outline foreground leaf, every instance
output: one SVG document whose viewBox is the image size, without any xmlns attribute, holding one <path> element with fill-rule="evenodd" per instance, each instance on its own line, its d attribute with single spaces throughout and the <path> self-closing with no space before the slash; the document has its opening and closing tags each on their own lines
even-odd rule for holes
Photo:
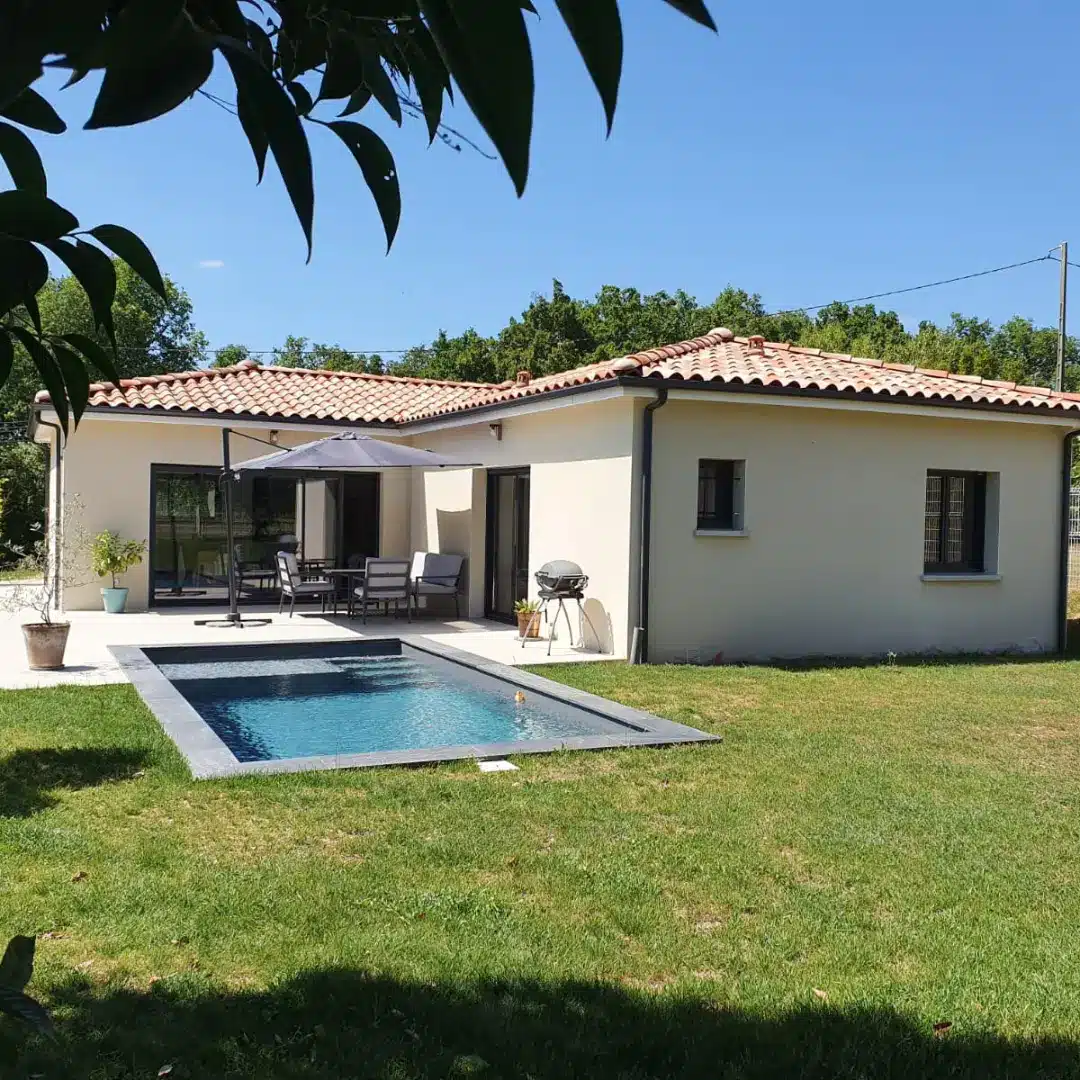
<svg viewBox="0 0 1080 1080">
<path fill-rule="evenodd" d="M 668 4 L 694 21 L 707 28 L 716 31 L 717 28 L 703 0 L 665 0 Z"/>
<path fill-rule="evenodd" d="M 309 262 L 311 257 L 314 204 L 313 170 L 307 139 L 291 98 L 246 46 L 229 39 L 221 39 L 221 49 L 235 79 L 238 95 L 243 94 L 252 117 L 266 137 L 307 240 Z M 254 142 L 251 147 L 258 155 Z"/>
<path fill-rule="evenodd" d="M 29 241 L 0 238 L 0 316 L 20 306 L 36 306 L 33 300 L 48 279 L 48 264 L 41 252 Z"/>
<path fill-rule="evenodd" d="M 258 177 L 256 182 L 260 185 L 264 177 L 266 157 L 269 147 L 268 137 L 261 124 L 255 111 L 250 104 L 247 95 L 237 89 L 237 115 L 256 160 Z"/>
<path fill-rule="evenodd" d="M 136 53 L 148 53 L 157 51 L 165 41 L 177 32 L 183 14 L 184 0 L 128 0 L 121 9 L 112 13 L 107 30 L 98 36 L 93 48 L 77 56 L 81 67 L 90 69 L 124 65 Z"/>
<path fill-rule="evenodd" d="M 14 349 L 10 338 L 1 326 L 0 329 L 0 385 L 4 384 L 10 374 L 13 365 L 14 355 Z"/>
<path fill-rule="evenodd" d="M 78 221 L 74 215 L 49 198 L 37 192 L 16 189 L 0 192 L 0 232 L 10 237 L 40 242 L 56 239 L 78 228 Z"/>
<path fill-rule="evenodd" d="M 400 189 L 393 156 L 384 142 L 373 130 L 359 123 L 339 120 L 328 124 L 350 150 L 360 167 L 374 198 L 382 220 L 387 240 L 387 252 L 392 245 L 399 224 L 401 207 Z"/>
<path fill-rule="evenodd" d="M 116 277 L 115 268 L 108 256 L 94 246 L 80 240 L 73 244 L 65 240 L 58 240 L 47 244 L 48 248 L 66 265 L 87 294 L 96 325 L 104 330 L 115 348 L 115 334 L 113 325 L 112 308 L 116 291 Z"/>
<path fill-rule="evenodd" d="M 32 977 L 35 948 L 35 938 L 19 935 L 11 939 L 0 962 L 0 985 L 19 991 L 23 990 Z M 3 339 L 10 346 L 9 340 L 5 335 Z"/>
<path fill-rule="evenodd" d="M 591 76 L 604 106 L 608 135 L 612 131 L 622 67 L 623 45 L 621 21 L 617 0 L 556 0 L 557 5 Z"/>
<path fill-rule="evenodd" d="M 30 139 L 19 129 L 7 123 L 0 123 L 0 154 L 17 188 L 43 195 L 47 195 L 47 178 L 40 156 Z"/>
<path fill-rule="evenodd" d="M 164 282 L 159 268 L 149 248 L 136 234 L 121 226 L 110 224 L 104 224 L 88 230 L 91 235 L 126 263 L 164 300 L 169 302 Z"/>
<path fill-rule="evenodd" d="M 61 374 L 75 418 L 81 417 L 88 403 L 90 379 L 84 365 L 75 353 L 54 341 L 52 351 Z"/>
<path fill-rule="evenodd" d="M 60 338 L 75 349 L 101 373 L 105 381 L 119 386 L 120 377 L 109 351 L 88 335 L 74 332 L 59 335 Z"/>
<path fill-rule="evenodd" d="M 448 70 L 460 88 L 474 114 L 495 145 L 519 195 L 523 194 L 528 173 L 533 112 L 534 86 L 532 53 L 518 0 L 419 0 L 419 5 Z"/>
<path fill-rule="evenodd" d="M 123 65 L 113 64 L 108 67 L 86 128 L 91 129 L 136 125 L 168 113 L 193 95 L 210 76 L 213 65 L 213 49 L 209 40 L 184 21 L 185 31 L 176 33 L 169 38 L 167 46 L 161 49 L 133 54 L 133 62 Z"/>
<path fill-rule="evenodd" d="M 53 134 L 60 134 L 66 131 L 66 125 L 53 108 L 40 94 L 28 87 L 5 107 L 0 110 L 0 115 L 27 127 Z"/>
<path fill-rule="evenodd" d="M 64 435 L 68 436 L 70 415 L 65 387 L 61 374 L 52 356 L 37 337 L 23 327 L 11 326 L 8 331 L 22 343 L 44 383 Z"/>
<path fill-rule="evenodd" d="M 390 77 L 386 71 L 377 52 L 372 48 L 364 53 L 362 61 L 363 79 L 370 96 L 374 97 L 394 122 L 400 127 L 403 119 L 398 93 Z M 358 100 L 358 94 L 354 94 L 347 107 L 349 112 L 359 111 L 354 106 L 354 102 Z M 441 104 L 441 88 L 439 89 L 439 99 Z"/>
</svg>

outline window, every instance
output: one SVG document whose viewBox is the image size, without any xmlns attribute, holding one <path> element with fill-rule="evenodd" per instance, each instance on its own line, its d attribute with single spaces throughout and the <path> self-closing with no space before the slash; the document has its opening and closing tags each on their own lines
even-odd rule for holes
<svg viewBox="0 0 1080 1080">
<path fill-rule="evenodd" d="M 743 530 L 743 488 L 744 462 L 732 460 L 699 459 L 698 476 L 697 529 L 701 531 L 739 531 Z"/>
<path fill-rule="evenodd" d="M 926 479 L 924 522 L 924 572 L 928 574 L 981 573 L 986 570 L 987 474 L 978 472 L 950 472 L 929 470 Z"/>
</svg>

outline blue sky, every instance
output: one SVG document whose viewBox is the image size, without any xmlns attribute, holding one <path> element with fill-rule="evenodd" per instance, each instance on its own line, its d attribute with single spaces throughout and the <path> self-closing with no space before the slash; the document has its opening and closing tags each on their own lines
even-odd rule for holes
<svg viewBox="0 0 1080 1080">
<path fill-rule="evenodd" d="M 658 0 L 622 0 L 626 41 L 623 83 L 614 133 L 605 141 L 602 108 L 550 0 L 533 26 L 538 88 L 532 174 L 521 201 L 498 162 L 432 145 L 417 122 L 399 131 L 372 107 L 360 117 L 383 133 L 397 159 L 404 204 L 399 236 L 388 257 L 375 208 L 351 157 L 329 132 L 312 131 L 316 170 L 315 258 L 306 266 L 304 240 L 272 164 L 261 188 L 237 121 L 201 98 L 143 128 L 39 138 L 54 197 L 77 213 L 85 226 L 111 220 L 135 229 L 194 300 L 196 321 L 216 347 L 233 341 L 268 350 L 291 333 L 357 350 L 402 348 L 429 340 L 441 329 L 493 332 L 558 277 L 573 295 L 590 295 L 605 283 L 690 292 L 708 300 L 729 283 L 759 292 L 772 310 L 883 291 L 1032 257 L 1070 237 L 1080 262 L 1080 103 L 1070 71 L 1080 33 L 1080 8 L 1063 0 L 893 4 L 711 1 L 720 35 L 703 31 Z M 911 325 L 959 310 L 998 321 L 1020 312 L 1048 325 L 1057 319 L 1057 266 L 1050 263 L 887 301 Z M 73 129 L 89 114 L 88 88 L 80 86 L 53 98 Z M 447 119 L 483 143 L 476 123 L 460 108 Z"/>
</svg>

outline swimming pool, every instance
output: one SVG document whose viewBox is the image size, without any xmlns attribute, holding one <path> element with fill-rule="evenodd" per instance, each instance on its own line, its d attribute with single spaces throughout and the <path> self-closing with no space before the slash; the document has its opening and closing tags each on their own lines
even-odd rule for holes
<svg viewBox="0 0 1080 1080">
<path fill-rule="evenodd" d="M 121 666 L 200 778 L 254 772 L 359 767 L 550 751 L 562 748 L 590 749 L 714 740 L 712 736 L 518 670 L 491 663 L 446 646 L 391 639 L 347 639 L 343 641 L 220 646 L 113 647 Z"/>
</svg>

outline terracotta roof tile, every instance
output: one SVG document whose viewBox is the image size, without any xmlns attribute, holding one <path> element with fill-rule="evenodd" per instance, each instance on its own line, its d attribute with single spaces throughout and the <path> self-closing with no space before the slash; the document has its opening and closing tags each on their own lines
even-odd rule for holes
<svg viewBox="0 0 1080 1080">
<path fill-rule="evenodd" d="M 949 373 L 777 343 L 765 343 L 764 353 L 751 349 L 746 338 L 713 332 L 698 338 L 535 379 L 523 385 L 512 382 L 485 384 L 260 366 L 248 360 L 233 368 L 211 369 L 123 380 L 119 388 L 106 383 L 91 385 L 89 404 L 94 407 L 218 413 L 285 419 L 395 424 L 441 416 L 485 406 L 520 401 L 555 391 L 634 376 L 679 382 L 846 393 L 909 404 L 969 403 L 1028 410 L 1080 412 L 1080 395 Z M 48 394 L 40 393 L 37 402 L 48 402 Z"/>
</svg>

